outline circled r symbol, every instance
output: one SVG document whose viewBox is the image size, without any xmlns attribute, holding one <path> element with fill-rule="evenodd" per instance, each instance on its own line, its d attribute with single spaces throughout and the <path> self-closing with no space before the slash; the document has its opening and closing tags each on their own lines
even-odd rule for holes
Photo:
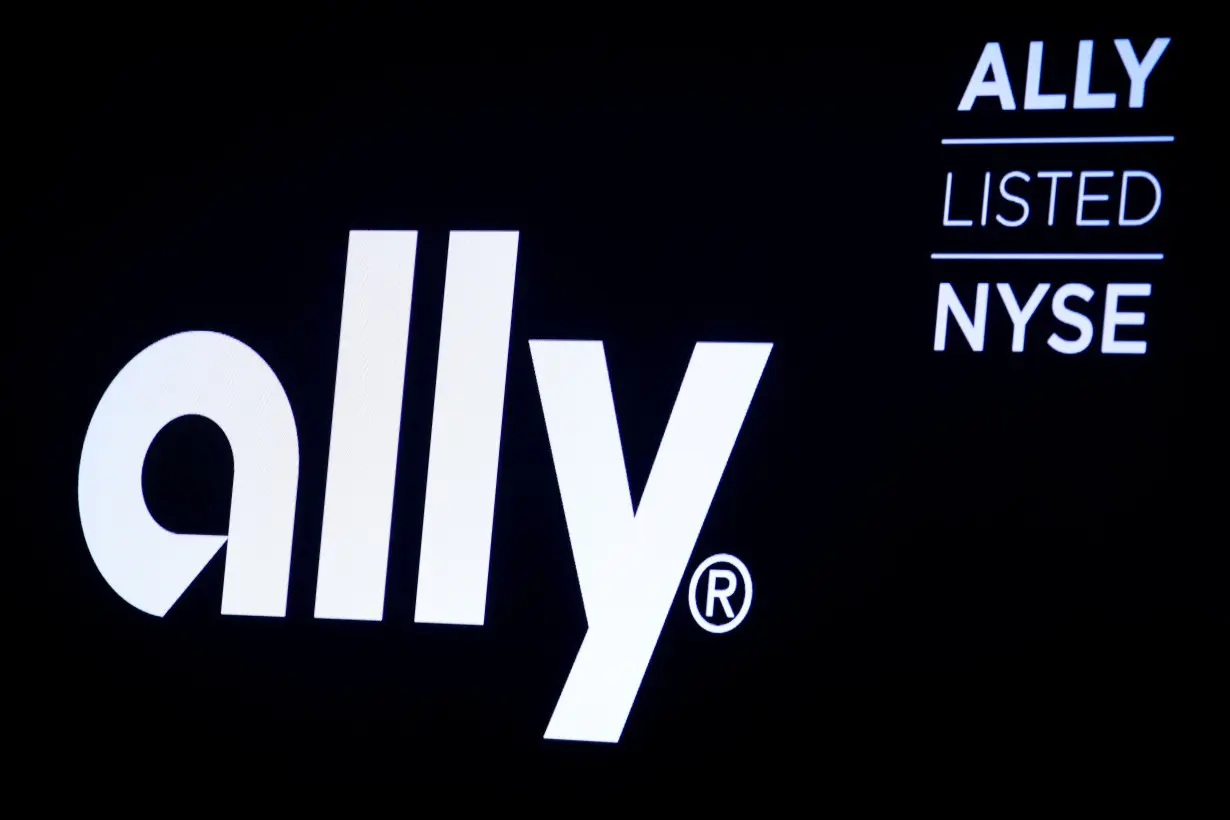
<svg viewBox="0 0 1230 820">
<path fill-rule="evenodd" d="M 733 555 L 725 554 L 716 554 L 704 560 L 693 573 L 689 586 L 688 597 L 689 608 L 694 619 L 701 628 L 713 634 L 727 633 L 739 626 L 745 618 L 751 606 L 753 589 L 750 573 L 744 563 Z M 731 605 L 730 598 L 739 591 L 742 586 L 742 600 L 737 614 Z M 705 581 L 704 604 L 703 613 L 697 599 L 702 577 Z M 717 609 L 721 610 L 728 620 L 717 622 L 713 621 Z M 738 574 L 726 568 L 717 568 L 718 564 L 727 564 L 735 568 Z"/>
</svg>

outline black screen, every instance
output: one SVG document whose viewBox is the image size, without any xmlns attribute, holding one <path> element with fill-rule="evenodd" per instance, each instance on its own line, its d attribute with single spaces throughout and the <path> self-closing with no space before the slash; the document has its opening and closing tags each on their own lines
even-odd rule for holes
<svg viewBox="0 0 1230 820">
<path fill-rule="evenodd" d="M 1116 756 L 1186 749 L 1225 699 L 1223 577 L 1214 536 L 1195 527 L 1180 453 L 1194 444 L 1184 379 L 1192 260 L 1181 231 L 1194 182 L 1181 118 L 1188 43 L 1162 19 L 1076 31 L 1010 27 L 914 38 L 840 39 L 803 48 L 526 51 L 434 47 L 420 30 L 404 47 L 330 42 L 328 24 L 239 43 L 87 45 L 57 53 L 71 76 L 47 70 L 14 101 L 27 116 L 21 209 L 10 230 L 38 293 L 9 307 L 22 334 L 17 356 L 30 377 L 34 425 L 12 435 L 33 448 L 41 480 L 16 516 L 35 519 L 35 572 L 19 585 L 25 613 L 12 622 L 30 641 L 34 744 L 74 749 L 72 771 L 182 764 L 241 756 L 290 773 L 391 770 L 407 783 L 429 768 L 584 775 L 617 785 L 632 773 L 701 772 L 718 784 L 774 783 L 778 794 L 812 794 L 856 771 L 870 783 L 908 773 L 1011 770 L 1053 759 L 1093 768 Z M 222 615 L 225 545 L 161 618 L 134 607 L 108 584 L 88 549 L 79 510 L 79 471 L 87 428 L 111 380 L 143 349 L 184 330 L 223 333 L 256 351 L 278 378 L 294 415 L 299 461 L 285 617 Z M 697 342 L 772 344 L 618 743 L 587 743 L 543 738 L 588 626 L 530 340 L 600 340 L 605 355 L 631 500 L 638 506 Z M 450 231 L 516 231 L 518 244 L 483 626 L 414 622 Z M 350 231 L 418 231 L 382 618 L 367 621 L 314 618 Z M 140 481 L 150 517 L 172 533 L 227 533 L 236 458 L 221 427 L 191 414 L 165 426 L 147 451 Z M 739 628 L 715 635 L 698 627 L 687 602 L 692 574 L 709 555 L 737 556 L 755 584 Z M 995 42 L 1014 108 L 989 91 L 960 111 L 963 94 L 999 69 L 978 70 Z M 1119 38 L 1139 62 L 1168 37 L 1137 101 Z M 1031 41 L 1043 42 L 1038 80 L 1042 109 L 1028 90 Z M 1012 317 L 1045 284 L 1016 350 Z M 1080 89 L 1081 40 L 1092 40 L 1088 88 Z"/>
</svg>

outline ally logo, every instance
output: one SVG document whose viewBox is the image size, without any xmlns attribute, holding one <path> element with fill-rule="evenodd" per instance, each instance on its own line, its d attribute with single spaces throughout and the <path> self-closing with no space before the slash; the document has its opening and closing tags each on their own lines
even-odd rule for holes
<svg viewBox="0 0 1230 820">
<path fill-rule="evenodd" d="M 163 617 L 225 543 L 226 547 L 221 612 L 226 615 L 285 617 L 299 469 L 298 437 L 292 407 L 277 376 L 262 358 L 242 341 L 215 332 L 190 330 L 157 341 L 128 362 L 105 390 L 87 429 L 80 461 L 77 499 L 85 542 L 102 577 L 129 605 Z M 530 340 L 530 349 L 588 627 L 544 736 L 549 739 L 617 743 L 772 347 L 770 343 L 699 343 L 695 346 L 639 504 L 633 510 L 602 341 Z M 449 241 L 415 610 L 415 622 L 481 626 L 484 621 L 518 239 L 517 232 L 451 232 Z M 349 237 L 315 606 L 316 618 L 379 621 L 383 607 L 417 240 L 417 231 L 352 231 Z M 145 455 L 161 428 L 185 414 L 207 417 L 224 431 L 233 453 L 233 487 L 227 533 L 174 534 L 157 523 L 146 508 L 141 481 Z"/>
</svg>

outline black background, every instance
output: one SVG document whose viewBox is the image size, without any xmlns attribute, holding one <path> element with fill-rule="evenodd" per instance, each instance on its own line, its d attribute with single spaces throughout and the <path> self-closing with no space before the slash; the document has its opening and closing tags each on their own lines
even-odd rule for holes
<svg viewBox="0 0 1230 820">
<path fill-rule="evenodd" d="M 48 44 L 9 100 L 24 122 L 7 246 L 21 250 L 36 294 L 13 307 L 36 417 L 20 438 L 36 452 L 34 571 L 22 588 L 33 693 L 22 702 L 31 756 L 64 772 L 198 770 L 196 761 L 246 760 L 235 773 L 396 771 L 399 784 L 438 764 L 452 771 L 586 775 L 616 783 L 625 775 L 694 772 L 784 794 L 828 788 L 853 770 L 890 792 L 901 776 L 962 777 L 1060 764 L 1079 774 L 1163 756 L 1201 772 L 1224 719 L 1224 568 L 1214 535 L 1196 526 L 1185 451 L 1194 444 L 1186 366 L 1193 342 L 1185 316 L 1196 298 L 1181 227 L 1190 203 L 1184 146 L 1184 40 L 1159 22 L 1054 32 L 1010 27 L 914 38 L 820 38 L 809 47 L 638 51 L 447 48 L 427 30 L 349 40 L 323 18 L 238 41 L 127 35 Z M 688 614 L 685 576 L 620 743 L 612 747 L 541 740 L 586 626 L 527 345 L 529 338 L 593 338 L 605 343 L 633 498 L 643 486 L 693 344 L 699 340 L 770 341 L 776 344 L 688 567 L 719 551 L 742 557 L 755 577 L 756 600 L 744 625 L 725 636 L 702 633 Z M 85 429 L 103 390 L 128 359 L 163 336 L 192 328 L 229 333 L 256 349 L 280 376 L 297 418 L 301 463 L 288 617 L 259 620 L 218 615 L 224 551 L 162 621 L 135 610 L 109 589 L 89 559 L 76 514 L 76 471 Z M 413 609 L 447 234 L 452 229 L 519 230 L 520 243 L 487 614 L 484 628 L 414 625 Z M 420 230 L 385 618 L 378 624 L 314 621 L 312 613 L 347 238 L 350 229 Z M 976 198 L 982 170 L 1150 169 L 1166 187 L 1160 217 L 1143 229 L 943 229 L 944 172 L 964 174 Z M 1084 282 L 1099 291 L 1089 311 L 1098 334 L 1106 281 L 1152 282 L 1154 296 L 1123 308 L 1146 310 L 1147 356 L 1079 355 L 1052 352 L 1048 293 L 1019 355 L 993 283 L 1009 281 L 1022 301 L 1037 282 Z M 231 468 L 225 437 L 207 421 L 173 422 L 150 450 L 144 487 L 155 518 L 178 532 L 225 532 Z M 1117 111 L 1001 112 L 990 99 L 961 114 L 956 106 L 986 40 L 1000 39 L 1020 106 L 1029 39 L 1047 40 L 1045 90 L 1070 92 L 1078 38 L 1096 39 L 1093 89 L 1119 92 Z M 971 352 L 953 323 L 946 353 L 931 350 L 938 282 L 952 281 L 968 305 L 977 282 L 991 282 L 987 350 Z M 934 250 L 1165 251 L 1164 263 L 948 263 L 928 260 Z M 1174 145 L 941 148 L 942 136 L 1176 134 Z M 1128 85 L 1110 39 L 1131 36 L 1139 54 L 1163 35 L 1175 37 L 1149 81 L 1145 109 L 1126 109 Z"/>
</svg>

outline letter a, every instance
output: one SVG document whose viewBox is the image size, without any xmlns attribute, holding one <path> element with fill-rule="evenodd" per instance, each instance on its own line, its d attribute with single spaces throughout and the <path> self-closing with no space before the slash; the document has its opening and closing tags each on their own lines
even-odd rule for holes
<svg viewBox="0 0 1230 820">
<path fill-rule="evenodd" d="M 970 111 L 977 97 L 988 96 L 999 97 L 1002 110 L 1015 110 L 1015 103 L 1000 45 L 996 42 L 988 42 L 973 73 L 958 107 L 958 111 Z M 987 79 L 988 72 L 992 75 L 992 79 Z"/>
<path fill-rule="evenodd" d="M 78 482 L 79 513 L 87 547 L 104 580 L 126 601 L 143 612 L 162 617 L 225 543 L 227 548 L 221 607 L 222 615 L 285 616 L 298 476 L 298 440 L 291 407 L 278 378 L 258 354 L 236 339 L 217 333 L 200 331 L 177 334 L 160 340 L 133 357 L 107 388 L 90 422 L 83 445 Z M 149 514 L 142 491 L 142 472 L 146 454 L 157 433 L 172 420 L 187 415 L 200 415 L 216 423 L 226 435 L 233 455 L 234 473 L 228 532 L 224 534 L 180 534 L 167 531 Z"/>
</svg>

